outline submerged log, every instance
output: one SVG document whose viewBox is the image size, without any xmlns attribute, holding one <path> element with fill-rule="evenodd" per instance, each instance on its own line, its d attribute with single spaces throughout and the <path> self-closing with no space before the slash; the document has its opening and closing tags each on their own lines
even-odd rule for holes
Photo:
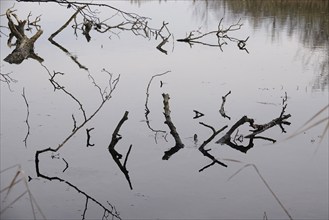
<svg viewBox="0 0 329 220">
<path fill-rule="evenodd" d="M 11 64 L 13 63 L 15 64 L 19 64 L 23 62 L 23 60 L 30 58 L 34 59 L 40 62 L 43 62 L 43 59 L 37 55 L 34 51 L 34 44 L 36 40 L 40 37 L 43 32 L 40 28 L 36 33 L 35 34 L 35 35 L 30 38 L 27 37 L 24 32 L 24 27 L 27 21 L 26 20 L 22 21 L 19 20 L 16 15 L 11 12 L 14 12 L 9 9 L 6 11 L 6 15 L 8 20 L 8 26 L 11 32 L 9 36 L 8 43 L 7 43 L 10 48 L 13 45 L 17 47 L 3 60 Z M 10 43 L 14 36 L 17 39 L 15 44 Z M 16 20 L 18 24 L 16 26 L 14 23 L 12 19 L 12 15 Z"/>
</svg>

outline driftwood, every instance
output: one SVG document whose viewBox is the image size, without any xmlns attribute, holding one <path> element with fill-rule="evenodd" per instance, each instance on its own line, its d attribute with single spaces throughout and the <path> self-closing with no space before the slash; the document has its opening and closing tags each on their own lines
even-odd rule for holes
<svg viewBox="0 0 329 220">
<path fill-rule="evenodd" d="M 39 37 L 40 37 L 43 32 L 40 28 L 31 38 L 27 37 L 24 32 L 24 27 L 27 22 L 27 20 L 22 21 L 18 19 L 17 15 L 13 13 L 14 12 L 9 9 L 6 11 L 6 15 L 8 20 L 8 26 L 11 32 L 7 43 L 9 47 L 13 46 L 14 45 L 16 46 L 12 53 L 7 56 L 4 60 L 5 61 L 11 64 L 18 64 L 22 63 L 25 59 L 31 58 L 36 60 L 40 62 L 43 62 L 43 58 L 39 57 L 34 51 L 34 44 Z M 15 36 L 16 40 L 16 43 L 12 44 L 11 42 Z M 12 17 L 16 18 L 17 24 L 17 25 L 13 22 Z"/>
</svg>

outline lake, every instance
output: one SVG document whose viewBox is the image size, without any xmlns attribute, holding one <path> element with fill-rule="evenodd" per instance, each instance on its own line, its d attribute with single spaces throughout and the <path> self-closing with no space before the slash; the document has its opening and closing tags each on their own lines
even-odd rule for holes
<svg viewBox="0 0 329 220">
<path fill-rule="evenodd" d="M 329 1 L 258 1 L 160 1 L 131 0 L 127 1 L 94 1 L 87 7 L 74 3 L 1 1 L 1 158 L 1 219 L 328 219 L 328 151 L 329 99 L 328 95 L 329 69 Z M 3 60 L 16 48 L 7 46 L 10 31 L 5 11 L 16 25 L 15 13 L 19 20 L 29 19 L 25 33 L 30 39 L 42 28 L 43 32 L 34 43 L 35 56 L 24 60 L 19 64 L 11 64 Z M 47 39 L 58 30 L 51 40 Z"/>
</svg>

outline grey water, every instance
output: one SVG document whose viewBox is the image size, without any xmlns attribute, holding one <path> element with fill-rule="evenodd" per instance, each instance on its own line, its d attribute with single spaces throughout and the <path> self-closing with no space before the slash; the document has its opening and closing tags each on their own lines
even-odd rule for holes
<svg viewBox="0 0 329 220">
<path fill-rule="evenodd" d="M 93 1 L 110 5 L 121 10 L 147 17 L 149 27 L 160 28 L 166 21 L 170 36 L 163 48 L 167 55 L 156 48 L 162 40 L 158 37 L 145 38 L 128 30 L 114 29 L 102 34 L 92 29 L 89 43 L 79 28 L 75 36 L 74 20 L 54 38 L 68 53 L 48 41 L 48 37 L 62 26 L 74 13 L 73 7 L 49 2 L 41 3 L 1 1 L 1 15 L 14 5 L 15 12 L 20 19 L 26 19 L 31 11 L 31 20 L 40 15 L 39 25 L 44 32 L 34 45 L 34 51 L 45 60 L 41 63 L 30 58 L 17 65 L 8 63 L 3 60 L 14 49 L 7 47 L 8 33 L 6 15 L 1 17 L 1 74 L 8 74 L 14 80 L 7 83 L 1 77 L 1 191 L 1 219 L 34 219 L 30 193 L 23 194 L 28 188 L 46 219 L 105 219 L 104 209 L 98 204 L 85 196 L 65 182 L 47 179 L 37 175 L 35 159 L 36 152 L 48 148 L 57 148 L 85 118 L 77 102 L 61 90 L 55 90 L 49 75 L 57 71 L 56 80 L 81 103 L 88 117 L 102 104 L 101 92 L 110 89 L 108 72 L 115 78 L 121 75 L 111 97 L 90 121 L 70 138 L 57 152 L 40 154 L 39 166 L 41 174 L 67 181 L 109 209 L 113 205 L 122 219 L 290 219 L 328 219 L 328 115 L 329 44 L 329 21 L 327 1 L 200 1 Z M 244 153 L 224 144 L 215 143 L 245 114 L 259 124 L 265 124 L 280 116 L 283 108 L 286 103 L 285 114 L 292 115 L 287 120 L 291 125 L 283 125 L 285 134 L 278 124 L 260 135 L 275 140 L 275 144 L 267 139 L 254 139 L 252 148 Z M 108 151 L 113 132 L 126 111 L 130 113 L 118 132 L 121 138 L 115 148 L 122 156 L 122 164 L 130 146 L 132 146 L 126 164 L 133 190 Z M 168 93 L 171 119 L 184 146 L 167 160 L 161 158 L 176 144 L 165 121 L 163 95 Z M 223 38 L 219 48 L 216 35 L 208 35 L 192 45 L 176 40 L 187 38 L 192 30 L 194 36 L 218 30 L 219 22 L 221 28 L 226 29 L 235 24 L 243 24 L 239 29 L 225 33 L 230 38 Z M 205 148 L 219 161 L 225 163 L 227 167 L 216 164 L 198 172 L 213 161 L 197 149 L 214 133 L 209 127 L 203 126 L 200 121 L 218 130 L 227 125 Z M 109 8 L 92 6 L 101 21 L 117 24 L 122 18 Z M 20 165 L 19 177 L 28 180 L 26 186 L 22 180 L 5 191 L 16 175 L 18 167 L 4 170 L 15 165 Z M 246 123 L 233 135 L 248 134 L 250 129 Z M 220 115 L 222 99 L 229 92 L 224 106 L 227 117 Z M 44 219 L 33 201 L 36 219 Z M 238 40 L 245 40 L 245 48 L 238 48 Z M 93 146 L 87 146 L 87 129 L 91 129 L 89 142 Z M 78 24 L 84 21 L 80 13 L 75 20 Z M 31 36 L 37 31 L 33 28 L 25 34 Z M 196 119 L 194 110 L 205 115 Z M 246 137 L 242 144 L 249 143 Z M 146 103 L 149 112 L 146 116 Z"/>
</svg>

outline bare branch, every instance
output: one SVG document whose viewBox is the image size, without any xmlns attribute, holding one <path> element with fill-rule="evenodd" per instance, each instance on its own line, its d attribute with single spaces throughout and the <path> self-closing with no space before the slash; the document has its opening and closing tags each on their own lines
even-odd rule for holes
<svg viewBox="0 0 329 220">
<path fill-rule="evenodd" d="M 25 93 L 25 89 L 23 87 L 23 91 L 22 95 L 24 99 L 27 109 L 27 114 L 25 122 L 27 126 L 27 133 L 23 141 L 25 145 L 26 149 L 27 147 L 27 140 L 29 136 L 30 132 L 29 117 L 30 112 L 29 111 L 29 104 L 26 97 Z"/>
<path fill-rule="evenodd" d="M 162 94 L 163 98 L 164 110 L 165 122 L 163 123 L 167 124 L 170 130 L 170 133 L 173 137 L 175 141 L 175 146 L 170 149 L 171 150 L 166 151 L 162 159 L 164 160 L 168 160 L 171 156 L 181 149 L 184 148 L 184 144 L 183 144 L 177 131 L 172 121 L 170 114 L 171 113 L 169 105 L 169 98 L 170 100 L 169 94 Z"/>
<path fill-rule="evenodd" d="M 113 159 L 120 169 L 125 176 L 127 180 L 131 190 L 133 189 L 130 178 L 129 173 L 129 172 L 126 167 L 126 165 L 128 158 L 129 154 L 131 150 L 132 145 L 131 144 L 125 158 L 123 166 L 120 160 L 121 158 L 122 160 L 122 155 L 115 150 L 115 147 L 118 142 L 122 139 L 122 137 L 119 133 L 119 131 L 121 127 L 126 120 L 128 120 L 128 111 L 126 111 L 123 116 L 121 120 L 119 122 L 112 135 L 112 138 L 110 144 L 109 143 L 108 149 Z"/>
</svg>

